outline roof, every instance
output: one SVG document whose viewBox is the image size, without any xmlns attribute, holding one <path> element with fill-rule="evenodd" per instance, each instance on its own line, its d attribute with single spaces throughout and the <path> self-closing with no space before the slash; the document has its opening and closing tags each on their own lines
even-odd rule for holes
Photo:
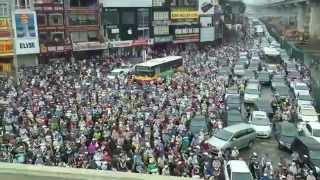
<svg viewBox="0 0 320 180">
<path fill-rule="evenodd" d="M 262 116 L 266 117 L 267 116 L 266 112 L 262 111 L 254 111 L 252 112 L 253 116 Z"/>
<path fill-rule="evenodd" d="M 233 172 L 248 173 L 250 173 L 250 171 L 248 167 L 248 166 L 245 161 L 239 160 L 230 160 L 228 163 L 229 166 L 230 164 L 230 168 L 231 168 Z"/>
<path fill-rule="evenodd" d="M 151 67 L 164 63 L 177 60 L 179 59 L 183 59 L 182 58 L 181 56 L 170 56 L 166 57 L 153 59 L 142 63 L 140 63 L 135 66 L 144 66 Z"/>
<path fill-rule="evenodd" d="M 246 129 L 250 128 L 252 127 L 248 124 L 244 123 L 240 123 L 235 125 L 229 126 L 224 128 L 224 130 L 231 132 L 235 132 Z"/>
</svg>

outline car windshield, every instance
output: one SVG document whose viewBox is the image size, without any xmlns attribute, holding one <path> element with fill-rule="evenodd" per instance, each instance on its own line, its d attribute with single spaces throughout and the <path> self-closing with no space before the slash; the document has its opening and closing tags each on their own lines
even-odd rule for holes
<svg viewBox="0 0 320 180">
<path fill-rule="evenodd" d="M 257 89 L 246 89 L 245 93 L 250 94 L 258 94 L 259 93 Z"/>
<path fill-rule="evenodd" d="M 214 137 L 215 137 L 222 140 L 227 141 L 231 139 L 233 134 L 230 132 L 223 129 L 218 129 L 214 135 Z"/>
<path fill-rule="evenodd" d="M 310 157 L 311 159 L 320 160 L 320 150 L 315 150 L 317 151 L 310 151 Z"/>
<path fill-rule="evenodd" d="M 243 70 L 245 68 L 241 65 L 236 65 L 235 68 L 237 70 Z"/>
<path fill-rule="evenodd" d="M 229 103 L 234 104 L 240 104 L 240 98 L 239 97 L 235 97 L 231 96 L 232 97 L 228 97 L 227 102 L 227 104 L 231 104 Z"/>
<path fill-rule="evenodd" d="M 307 101 L 312 101 L 312 100 L 311 96 L 307 95 L 299 95 L 298 98 L 298 100 Z"/>
<path fill-rule="evenodd" d="M 252 124 L 254 125 L 261 126 L 265 126 L 269 125 L 268 121 L 264 118 L 257 117 L 253 119 Z"/>
<path fill-rule="evenodd" d="M 250 173 L 246 173 L 234 172 L 232 176 L 232 180 L 251 180 L 252 178 L 251 179 L 251 174 Z"/>
<path fill-rule="evenodd" d="M 282 135 L 284 136 L 291 137 L 298 136 L 298 134 L 297 129 L 293 126 L 283 126 L 282 131 Z"/>
<path fill-rule="evenodd" d="M 316 137 L 320 137 L 320 129 L 313 129 L 312 135 Z"/>
<path fill-rule="evenodd" d="M 298 90 L 309 90 L 307 86 L 305 85 L 297 85 L 296 88 Z"/>
</svg>

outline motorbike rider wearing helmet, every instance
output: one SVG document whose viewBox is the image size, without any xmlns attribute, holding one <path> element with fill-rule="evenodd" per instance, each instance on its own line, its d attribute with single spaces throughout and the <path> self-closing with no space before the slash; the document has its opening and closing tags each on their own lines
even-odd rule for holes
<svg viewBox="0 0 320 180">
<path fill-rule="evenodd" d="M 236 146 L 235 146 L 232 151 L 231 154 L 231 159 L 235 160 L 238 159 L 239 155 L 239 151 Z"/>
</svg>

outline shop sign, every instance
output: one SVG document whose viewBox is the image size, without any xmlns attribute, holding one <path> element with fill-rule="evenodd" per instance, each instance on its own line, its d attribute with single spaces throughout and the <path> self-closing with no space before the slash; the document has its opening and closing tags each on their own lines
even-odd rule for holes
<svg viewBox="0 0 320 180">
<path fill-rule="evenodd" d="M 177 9 L 178 10 L 173 9 L 171 12 L 171 19 L 175 20 L 182 19 L 198 19 L 199 15 L 198 17 L 198 11 L 194 10 L 185 10 L 181 9 L 183 10 Z"/>
<path fill-rule="evenodd" d="M 173 38 L 172 36 L 156 36 L 158 37 L 154 37 L 154 43 L 159 43 L 172 42 Z"/>
<path fill-rule="evenodd" d="M 132 40 L 129 40 L 125 41 L 113 41 L 109 42 L 110 47 L 113 48 L 115 48 L 128 47 L 132 46 L 133 42 Z"/>
<path fill-rule="evenodd" d="M 152 45 L 153 43 L 153 39 L 141 39 L 139 40 L 134 40 L 132 44 L 134 46 L 139 46 L 148 45 Z"/>
<path fill-rule="evenodd" d="M 176 35 L 175 40 L 172 42 L 177 43 L 183 43 L 194 42 L 198 42 L 200 41 L 199 34 L 199 33 L 195 34 L 192 34 Z"/>
<path fill-rule="evenodd" d="M 195 38 L 197 39 L 183 39 L 175 40 L 172 42 L 176 44 L 181 43 L 186 43 L 199 42 L 199 38 Z"/>
<path fill-rule="evenodd" d="M 0 56 L 12 56 L 13 54 L 13 44 L 12 40 L 0 40 Z"/>
<path fill-rule="evenodd" d="M 16 10 L 13 23 L 14 21 L 15 35 L 16 41 L 15 45 L 16 49 L 16 54 L 20 55 L 27 54 L 36 54 L 40 52 L 37 23 L 36 15 L 35 11 L 25 10 Z"/>
<path fill-rule="evenodd" d="M 94 42 L 83 42 L 79 43 L 73 43 L 73 50 L 75 51 L 79 51 L 96 50 L 102 50 L 107 48 L 106 43 Z"/>
<path fill-rule="evenodd" d="M 8 18 L 0 17 L 0 30 L 8 30 L 10 27 L 10 23 L 8 22 L 10 22 Z"/>
</svg>

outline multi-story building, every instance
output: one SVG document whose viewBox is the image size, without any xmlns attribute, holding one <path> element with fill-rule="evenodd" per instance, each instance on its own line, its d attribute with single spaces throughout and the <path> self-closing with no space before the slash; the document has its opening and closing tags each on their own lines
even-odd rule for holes
<svg viewBox="0 0 320 180">
<path fill-rule="evenodd" d="M 101 8 L 99 0 L 64 0 L 65 34 L 66 39 L 70 38 L 72 44 L 73 56 L 77 59 L 85 59 L 90 58 L 94 56 L 102 56 L 104 52 L 107 47 L 103 36 L 100 31 L 101 17 Z"/>
<path fill-rule="evenodd" d="M 63 0 L 34 0 L 34 8 L 37 14 L 37 18 L 39 34 L 40 51 L 39 58 L 39 63 L 45 63 L 49 60 L 60 59 L 67 59 L 71 57 L 71 53 L 72 47 L 71 43 L 70 38 L 66 36 L 64 8 Z"/>
<path fill-rule="evenodd" d="M 153 40 L 150 35 L 152 31 L 151 21 L 152 13 L 152 0 L 103 0 L 103 19 L 102 21 L 104 33 L 106 39 L 109 43 L 109 53 L 115 55 L 129 56 L 136 57 L 145 57 L 146 53 L 146 49 L 153 44 Z"/>
<path fill-rule="evenodd" d="M 23 66 L 37 66 L 39 62 L 38 61 L 38 55 L 40 51 L 39 41 L 36 12 L 34 10 L 34 0 L 15 0 L 15 9 L 13 9 L 13 17 L 12 19 L 14 32 L 15 56 L 15 64 L 16 68 Z"/>
<path fill-rule="evenodd" d="M 150 33 L 153 35 L 154 41 L 154 45 L 156 46 L 169 43 L 172 43 L 173 39 L 173 37 L 170 33 L 170 26 L 171 22 L 170 17 L 170 0 L 153 0 L 152 9 L 153 18 L 152 19 L 153 33 Z"/>
<path fill-rule="evenodd" d="M 11 73 L 13 66 L 14 49 L 13 48 L 13 38 L 11 22 L 11 9 L 15 8 L 14 7 L 14 4 L 12 0 L 0 0 L 0 73 Z"/>
<path fill-rule="evenodd" d="M 198 43 L 200 40 L 200 36 L 199 38 L 200 32 L 199 18 L 198 11 L 198 0 L 172 0 L 171 3 L 171 24 L 170 33 L 175 36 L 174 37 L 173 43 L 177 44 L 186 43 Z"/>
</svg>

